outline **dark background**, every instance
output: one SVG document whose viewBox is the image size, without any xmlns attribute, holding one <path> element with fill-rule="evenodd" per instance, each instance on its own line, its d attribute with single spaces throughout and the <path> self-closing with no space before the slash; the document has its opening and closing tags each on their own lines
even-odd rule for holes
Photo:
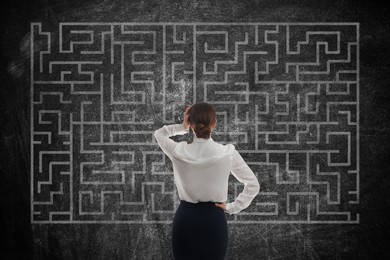
<svg viewBox="0 0 390 260">
<path fill-rule="evenodd" d="M 281 224 L 231 225 L 229 242 L 228 259 L 390 259 L 390 159 L 389 155 L 390 117 L 390 92 L 389 88 L 390 72 L 390 20 L 389 9 L 373 1 L 297 1 L 293 0 L 199 1 L 133 1 L 71 0 L 52 1 L 46 0 L 8 0 L 1 4 L 1 25 L 0 145 L 0 188 L 1 212 L 0 216 L 2 245 L 0 259 L 171 259 L 169 225 L 48 225 L 30 224 L 30 172 L 29 67 L 28 42 L 25 36 L 30 32 L 30 22 L 42 22 L 46 28 L 58 28 L 58 22 L 292 22 L 360 22 L 360 170 L 360 224 L 310 224 Z"/>
</svg>

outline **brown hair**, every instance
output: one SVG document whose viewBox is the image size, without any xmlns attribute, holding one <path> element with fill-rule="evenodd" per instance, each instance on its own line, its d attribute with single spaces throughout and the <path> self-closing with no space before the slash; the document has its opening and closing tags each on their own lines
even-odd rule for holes
<svg viewBox="0 0 390 260">
<path fill-rule="evenodd" d="M 205 102 L 201 102 L 192 105 L 188 112 L 189 115 L 188 120 L 193 130 L 198 138 L 202 138 L 206 139 L 210 138 L 211 132 L 211 128 L 216 121 L 216 113 L 213 107 L 209 104 Z"/>
</svg>

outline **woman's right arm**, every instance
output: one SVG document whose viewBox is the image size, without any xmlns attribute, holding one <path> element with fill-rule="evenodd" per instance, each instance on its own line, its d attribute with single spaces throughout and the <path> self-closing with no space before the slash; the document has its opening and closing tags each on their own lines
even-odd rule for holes
<svg viewBox="0 0 390 260">
<path fill-rule="evenodd" d="M 235 178 L 239 181 L 244 184 L 244 189 L 237 197 L 233 202 L 226 204 L 225 212 L 231 215 L 238 213 L 249 206 L 252 201 L 257 195 L 259 193 L 260 187 L 258 180 L 253 172 L 246 163 L 240 154 L 235 149 L 232 155 L 232 165 L 231 172 Z"/>
</svg>

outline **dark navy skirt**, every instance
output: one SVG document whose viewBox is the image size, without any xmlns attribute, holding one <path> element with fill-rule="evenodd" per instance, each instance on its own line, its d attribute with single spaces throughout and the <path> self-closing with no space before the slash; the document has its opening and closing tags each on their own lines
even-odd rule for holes
<svg viewBox="0 0 390 260">
<path fill-rule="evenodd" d="M 187 260 L 191 259 L 204 260 L 223 260 L 226 254 L 228 245 L 228 229 L 227 222 L 224 210 L 222 208 L 215 206 L 215 202 L 206 202 L 192 203 L 181 200 L 179 206 L 174 215 L 172 229 L 172 249 L 175 260 Z"/>
</svg>

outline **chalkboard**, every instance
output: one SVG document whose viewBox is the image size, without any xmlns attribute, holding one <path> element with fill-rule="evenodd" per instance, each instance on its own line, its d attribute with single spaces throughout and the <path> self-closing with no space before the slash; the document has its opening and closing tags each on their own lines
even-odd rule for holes
<svg viewBox="0 0 390 260">
<path fill-rule="evenodd" d="M 388 8 L 361 1 L 257 1 L 63 1 L 56 3 L 37 1 L 9 1 L 2 4 L 2 40 L 1 149 L 2 233 L 6 239 L 1 259 L 173 259 L 170 242 L 172 218 L 180 199 L 173 181 L 172 164 L 159 148 L 152 136 L 153 131 L 164 125 L 181 122 L 185 105 L 202 101 L 210 102 L 216 108 L 218 124 L 213 139 L 221 143 L 233 143 L 259 179 L 261 191 L 248 208 L 236 215 L 227 217 L 229 228 L 229 244 L 226 259 L 384 259 L 388 258 L 390 189 L 388 156 L 389 132 L 389 55 Z M 244 187 L 230 175 L 228 200 L 232 201 Z M 192 141 L 192 134 L 173 137 L 177 141 Z"/>
</svg>

